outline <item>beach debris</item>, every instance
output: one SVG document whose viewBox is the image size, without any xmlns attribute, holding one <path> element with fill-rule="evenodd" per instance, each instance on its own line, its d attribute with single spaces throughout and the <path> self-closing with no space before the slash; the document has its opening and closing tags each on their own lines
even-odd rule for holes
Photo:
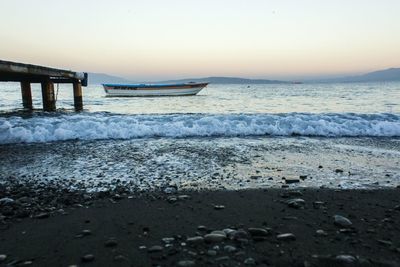
<svg viewBox="0 0 400 267">
<path fill-rule="evenodd" d="M 352 222 L 347 218 L 343 216 L 339 215 L 334 215 L 334 224 L 337 226 L 346 228 L 347 227 L 352 226 Z"/>
<path fill-rule="evenodd" d="M 277 239 L 283 241 L 292 241 L 296 240 L 296 236 L 292 233 L 282 233 L 284 234 L 280 234 L 276 236 Z"/>
<path fill-rule="evenodd" d="M 81 260 L 83 262 L 90 262 L 94 261 L 95 257 L 93 254 L 87 254 L 83 256 L 82 255 Z"/>
<path fill-rule="evenodd" d="M 304 208 L 305 204 L 305 200 L 300 198 L 293 198 L 295 199 L 290 199 L 286 202 L 289 207 L 298 209 L 303 208 Z"/>
</svg>

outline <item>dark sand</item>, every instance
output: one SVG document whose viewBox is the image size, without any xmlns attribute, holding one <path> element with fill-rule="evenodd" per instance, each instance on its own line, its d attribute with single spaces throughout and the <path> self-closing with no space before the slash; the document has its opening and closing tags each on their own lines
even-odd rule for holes
<svg viewBox="0 0 400 267">
<path fill-rule="evenodd" d="M 14 216 L 3 218 L 0 233 L 0 254 L 7 255 L 0 266 L 31 264 L 35 266 L 68 266 L 72 265 L 85 266 L 400 266 L 400 189 L 367 191 L 361 190 L 301 189 L 297 190 L 283 189 L 264 190 L 185 192 L 169 195 L 162 193 L 137 197 L 128 199 L 129 194 L 122 194 L 120 199 L 104 196 L 83 203 L 82 207 L 73 203 L 64 207 L 65 215 L 61 210 L 49 211 L 41 219 L 33 218 L 33 214 L 21 219 Z M 213 230 L 222 230 L 227 228 L 244 229 L 238 234 L 231 234 L 231 237 L 211 244 L 199 239 L 193 246 L 186 241 L 187 237 L 202 236 Z M 352 221 L 352 226 L 335 226 L 333 216 L 338 214 L 346 217 Z M 302 198 L 306 206 L 298 208 L 288 206 L 287 201 L 293 198 Z M 295 240 L 278 240 L 276 236 L 283 233 L 291 233 L 295 235 Z M 251 227 L 266 229 L 265 234 L 248 234 Z M 155 245 L 163 246 L 160 252 L 149 252 L 149 248 Z M 93 254 L 94 258 L 89 262 L 83 262 L 82 255 Z M 161 239 L 174 237 L 168 245 Z M 316 230 L 324 230 L 327 234 L 317 235 Z M 199 230 L 198 225 L 207 227 Z M 161 249 L 154 246 L 153 250 Z"/>
</svg>

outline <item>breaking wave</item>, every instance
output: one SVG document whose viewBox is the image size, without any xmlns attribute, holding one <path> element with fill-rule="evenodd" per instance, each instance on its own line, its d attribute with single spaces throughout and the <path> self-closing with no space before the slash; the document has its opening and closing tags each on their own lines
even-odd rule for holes
<svg viewBox="0 0 400 267">
<path fill-rule="evenodd" d="M 188 137 L 223 137 L 268 135 L 277 136 L 289 136 L 293 135 L 308 136 L 341 137 L 345 136 L 360 137 L 364 136 L 379 137 L 400 137 L 400 115 L 392 114 L 339 114 L 334 113 L 324 114 L 295 113 L 279 114 L 183 114 L 157 115 L 120 115 L 105 113 L 82 113 L 80 114 L 66 114 L 54 116 L 41 116 L 26 118 L 16 116 L 0 118 L 0 144 L 40 142 L 45 142 L 65 140 L 127 139 L 161 137 L 179 138 Z"/>
</svg>

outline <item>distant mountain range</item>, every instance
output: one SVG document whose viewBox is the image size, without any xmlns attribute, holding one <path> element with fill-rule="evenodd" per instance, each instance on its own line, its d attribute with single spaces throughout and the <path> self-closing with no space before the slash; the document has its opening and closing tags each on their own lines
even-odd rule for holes
<svg viewBox="0 0 400 267">
<path fill-rule="evenodd" d="M 303 82 L 358 82 L 391 81 L 400 81 L 400 68 L 391 68 L 389 69 L 376 71 L 361 75 L 357 76 L 353 76 L 329 79 L 310 80 L 306 80 Z M 155 82 L 153 83 L 174 83 L 197 82 L 206 82 L 214 84 L 278 84 L 291 83 L 291 81 L 272 80 L 264 79 L 251 79 L 232 77 L 206 77 L 204 78 L 193 78 L 174 80 L 170 80 Z M 89 84 L 116 83 L 139 83 L 123 78 L 106 74 L 96 73 L 89 73 Z"/>
<path fill-rule="evenodd" d="M 315 81 L 322 82 L 371 82 L 396 81 L 400 81 L 400 68 L 388 68 L 390 69 L 381 70 L 368 73 L 362 75 L 337 78 L 329 79 L 317 80 Z"/>
</svg>

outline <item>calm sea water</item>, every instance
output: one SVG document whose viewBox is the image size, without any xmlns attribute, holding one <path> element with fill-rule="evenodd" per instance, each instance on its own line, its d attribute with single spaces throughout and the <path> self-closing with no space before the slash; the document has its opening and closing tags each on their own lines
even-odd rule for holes
<svg viewBox="0 0 400 267">
<path fill-rule="evenodd" d="M 124 114 L 161 114 L 184 113 L 228 114 L 251 113 L 291 113 L 295 112 L 302 113 L 358 113 L 362 114 L 379 113 L 385 113 L 400 114 L 400 82 L 395 82 L 386 83 L 350 83 L 328 84 L 301 84 L 297 85 L 287 84 L 255 85 L 225 85 L 211 84 L 196 96 L 180 97 L 141 98 L 106 98 L 102 86 L 98 85 L 92 85 L 84 88 L 84 100 L 85 108 L 90 112 L 106 112 Z M 14 109 L 21 106 L 21 100 L 19 84 L 11 83 L 0 83 L 2 94 L 0 101 L 0 110 L 4 111 Z M 57 108 L 73 109 L 72 87 L 68 85 L 59 85 Z M 41 94 L 39 85 L 33 85 L 34 107 L 41 108 Z"/>
<path fill-rule="evenodd" d="M 160 188 L 172 184 L 182 188 L 236 189 L 243 188 L 280 187 L 287 177 L 308 176 L 306 180 L 293 186 L 357 188 L 400 185 L 400 83 L 303 84 L 299 85 L 210 85 L 197 96 L 149 98 L 106 98 L 101 86 L 90 86 L 84 89 L 85 112 L 73 113 L 72 88 L 63 85 L 59 88 L 57 106 L 63 111 L 55 113 L 36 112 L 28 114 L 13 110 L 21 105 L 19 84 L 2 84 L 0 105 L 0 182 L 8 177 L 16 177 L 20 180 L 37 181 L 58 181 L 71 187 L 71 180 L 91 190 L 112 186 L 119 180 L 124 186 L 146 190 Z M 34 107 L 41 108 L 40 87 L 33 87 Z M 336 173 L 335 169 L 342 169 L 344 173 Z"/>
</svg>

